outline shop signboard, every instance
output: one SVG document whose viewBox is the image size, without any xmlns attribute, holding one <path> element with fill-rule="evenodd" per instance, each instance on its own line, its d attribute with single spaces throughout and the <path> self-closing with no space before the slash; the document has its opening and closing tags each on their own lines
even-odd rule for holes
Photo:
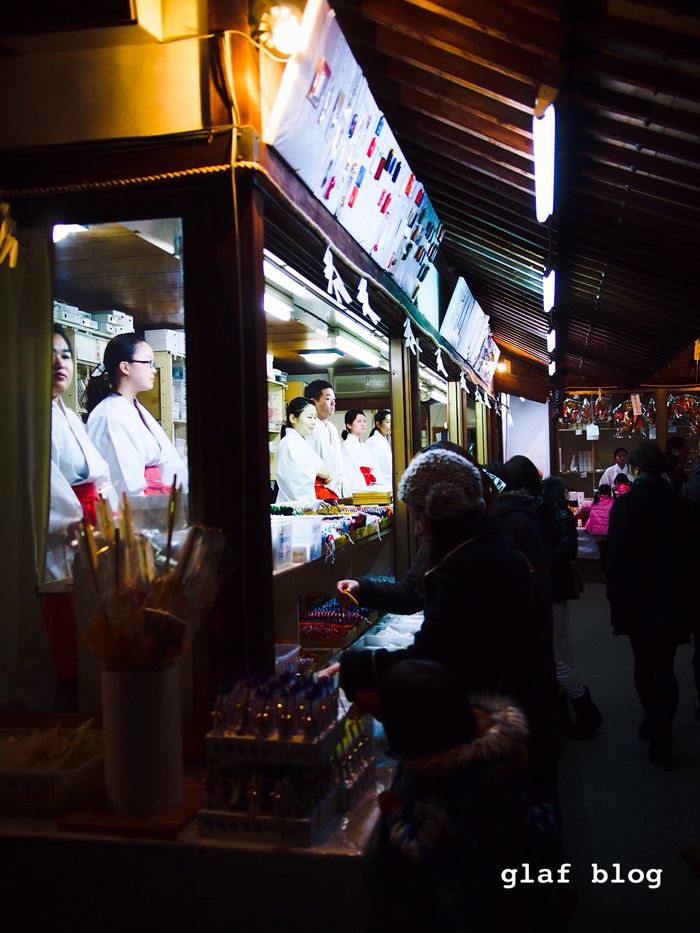
<svg viewBox="0 0 700 933">
<path fill-rule="evenodd" d="M 417 180 L 376 102 L 326 0 L 308 0 L 303 19 L 304 49 L 287 63 L 264 133 L 264 141 L 278 152 L 364 250 L 385 270 L 408 296 L 414 299 L 434 260 L 444 231 L 421 183 Z"/>
</svg>

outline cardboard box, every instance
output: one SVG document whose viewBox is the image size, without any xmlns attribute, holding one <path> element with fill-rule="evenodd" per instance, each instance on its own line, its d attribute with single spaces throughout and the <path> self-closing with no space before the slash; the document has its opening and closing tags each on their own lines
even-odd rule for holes
<svg viewBox="0 0 700 933">
<path fill-rule="evenodd" d="M 133 316 L 117 311 L 105 311 L 103 312 L 96 312 L 92 314 L 93 319 L 101 323 L 106 323 L 133 330 Z"/>
<path fill-rule="evenodd" d="M 321 516 L 315 515 L 291 516 L 292 528 L 292 562 L 301 563 L 322 557 L 322 534 L 323 520 Z"/>
<path fill-rule="evenodd" d="M 119 325 L 103 321 L 97 322 L 98 330 L 102 333 L 112 336 L 124 333 L 131 333 L 133 329 L 131 326 L 125 325 Z"/>
<path fill-rule="evenodd" d="M 283 566 L 292 562 L 292 522 L 291 517 L 281 516 L 270 516 L 273 565 L 273 570 L 279 569 Z"/>
<path fill-rule="evenodd" d="M 177 355 L 180 354 L 181 341 L 179 335 L 180 332 L 170 329 L 154 329 L 152 330 L 146 330 L 144 334 L 146 342 L 151 346 L 154 351 L 167 351 Z"/>
</svg>

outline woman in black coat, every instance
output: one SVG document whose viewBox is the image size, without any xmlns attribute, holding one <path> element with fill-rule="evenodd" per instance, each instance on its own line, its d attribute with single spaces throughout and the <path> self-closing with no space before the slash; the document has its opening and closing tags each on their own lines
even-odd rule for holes
<svg viewBox="0 0 700 933">
<path fill-rule="evenodd" d="M 640 472 L 629 492 L 615 501 L 610 513 L 608 542 L 607 597 L 611 605 L 611 618 L 614 634 L 628 635 L 634 656 L 634 684 L 645 715 L 637 731 L 641 739 L 650 740 L 649 760 L 666 770 L 673 767 L 671 733 L 677 707 L 679 690 L 674 668 L 677 645 L 688 641 L 694 602 L 691 587 L 697 573 L 697 547 L 688 503 L 674 493 L 664 476 L 665 460 L 661 449 L 652 442 L 644 442 L 631 455 L 630 464 Z"/>
<path fill-rule="evenodd" d="M 543 659 L 540 644 L 539 619 L 533 576 L 527 561 L 502 529 L 496 515 L 487 513 L 480 471 L 460 455 L 443 449 L 424 452 L 410 463 L 399 485 L 399 497 L 407 504 L 426 553 L 426 570 L 422 579 L 424 622 L 411 647 L 395 651 L 349 650 L 340 658 L 340 683 L 349 698 L 364 702 L 363 692 L 376 690 L 385 672 L 403 658 L 422 658 L 437 661 L 456 673 L 469 691 L 503 691 L 519 702 L 528 717 L 534 737 L 551 728 L 551 705 L 545 691 L 551 682 L 551 655 Z"/>
<path fill-rule="evenodd" d="M 564 635 L 569 622 L 568 599 L 578 599 L 580 594 L 574 562 L 579 547 L 575 519 L 567 504 L 564 482 L 560 477 L 551 476 L 542 482 L 534 463 L 525 456 L 515 455 L 506 464 L 510 477 L 508 491 L 525 491 L 533 497 L 535 516 L 538 521 L 549 561 L 553 624 L 553 644 L 557 681 L 566 701 L 570 702 L 576 717 L 567 732 L 573 739 L 591 739 L 603 722 L 603 718 L 589 691 L 563 656 Z"/>
</svg>

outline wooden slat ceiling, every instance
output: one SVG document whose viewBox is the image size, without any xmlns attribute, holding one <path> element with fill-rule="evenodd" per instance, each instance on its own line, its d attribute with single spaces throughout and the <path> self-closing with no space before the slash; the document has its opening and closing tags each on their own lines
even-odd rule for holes
<svg viewBox="0 0 700 933">
<path fill-rule="evenodd" d="M 696 279 L 700 244 L 700 16 L 697 3 L 680 0 L 496 0 L 330 0 L 341 28 L 413 170 L 422 181 L 447 232 L 438 259 L 450 274 L 464 276 L 486 314 L 504 355 L 546 376 L 548 318 L 541 309 L 541 274 L 550 262 L 557 268 L 557 303 L 553 317 L 557 335 L 555 384 L 641 386 L 700 336 Z M 557 89 L 558 171 L 555 213 L 545 225 L 535 220 L 531 121 L 538 90 L 543 84 Z"/>
</svg>

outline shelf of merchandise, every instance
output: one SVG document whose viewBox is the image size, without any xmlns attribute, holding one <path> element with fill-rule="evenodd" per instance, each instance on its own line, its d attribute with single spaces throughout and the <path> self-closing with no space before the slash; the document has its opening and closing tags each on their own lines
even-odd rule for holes
<svg viewBox="0 0 700 933">
<path fill-rule="evenodd" d="M 335 597 L 337 581 L 343 579 L 357 579 L 367 575 L 388 576 L 393 574 L 393 542 L 392 519 L 381 520 L 379 531 L 360 529 L 352 534 L 352 540 L 338 539 L 333 555 L 325 554 L 317 559 L 298 564 L 287 564 L 279 568 L 273 576 L 275 619 L 275 641 L 299 644 L 299 605 L 317 606 Z M 326 652 L 331 655 L 348 646 L 340 641 L 335 649 L 331 643 Z"/>
<path fill-rule="evenodd" d="M 588 425 L 574 425 L 564 424 L 560 421 L 557 426 L 558 454 L 558 473 L 563 478 L 570 493 L 582 492 L 586 498 L 591 498 L 605 469 L 614 463 L 614 452 L 617 447 L 623 447 L 630 452 L 643 440 L 656 440 L 656 422 L 645 422 L 642 431 L 633 431 L 631 426 L 626 425 L 622 427 L 609 421 L 602 423 L 594 421 L 591 426 L 597 428 L 598 438 L 589 438 Z M 610 400 L 610 412 L 627 402 L 633 394 L 639 394 L 645 407 L 650 400 L 657 401 L 655 392 L 634 390 L 604 393 Z M 580 402 L 587 398 L 593 404 L 596 392 L 573 392 L 568 396 Z M 582 454 L 586 455 L 591 466 L 587 469 L 581 469 Z"/>
<path fill-rule="evenodd" d="M 645 406 L 653 400 L 656 411 L 654 421 L 646 421 L 641 432 L 626 431 L 611 423 L 597 424 L 599 435 L 597 439 L 588 439 L 585 425 L 557 424 L 558 459 L 554 464 L 571 492 L 583 492 L 587 498 L 592 496 L 605 469 L 613 464 L 615 448 L 624 447 L 631 454 L 638 445 L 646 440 L 656 441 L 663 450 L 667 439 L 677 436 L 685 437 L 689 452 L 686 471 L 690 472 L 695 464 L 700 462 L 700 387 L 660 387 L 652 391 L 636 390 Z M 632 391 L 604 392 L 611 400 L 610 411 L 630 400 Z M 670 398 L 680 399 L 686 398 L 686 409 L 692 409 L 687 416 L 669 414 Z M 593 465 L 592 470 L 580 471 L 579 455 L 581 451 L 590 452 Z M 578 391 L 568 392 L 567 397 L 580 401 L 587 398 L 592 404 L 597 393 Z M 575 457 L 579 469 L 572 470 L 570 465 Z"/>
<path fill-rule="evenodd" d="M 187 455 L 186 376 L 186 363 L 185 356 L 166 350 L 155 350 L 154 357 L 157 367 L 153 389 L 147 393 L 140 393 L 138 399 L 158 421 L 184 460 Z"/>
<path fill-rule="evenodd" d="M 285 418 L 285 394 L 286 384 L 268 379 L 267 385 L 268 389 L 268 425 L 270 460 L 270 484 L 274 483 L 276 476 L 276 458 L 277 448 L 281 438 L 280 431 Z"/>
</svg>

